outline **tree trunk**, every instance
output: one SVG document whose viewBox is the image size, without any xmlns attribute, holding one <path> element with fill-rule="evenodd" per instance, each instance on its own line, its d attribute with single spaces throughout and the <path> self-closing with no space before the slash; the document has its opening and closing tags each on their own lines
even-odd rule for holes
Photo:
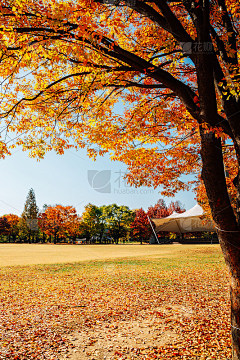
<svg viewBox="0 0 240 360">
<path fill-rule="evenodd" d="M 230 292 L 231 302 L 231 325 L 232 347 L 232 360 L 239 360 L 240 358 L 240 277 L 237 278 L 233 276 L 231 276 Z"/>
<path fill-rule="evenodd" d="M 219 232 L 219 239 L 222 250 L 228 270 L 230 279 L 230 290 L 231 312 L 231 325 L 232 347 L 232 360 L 240 360 L 240 248 L 233 245 L 236 240 L 239 241 L 240 233 L 236 232 Z"/>
<path fill-rule="evenodd" d="M 203 178 L 213 217 L 216 224 L 220 244 L 228 270 L 230 279 L 231 316 L 232 350 L 232 360 L 240 360 L 240 230 L 237 224 L 236 218 L 230 203 L 226 186 L 223 163 L 222 158 L 221 143 L 220 139 L 213 138 L 207 140 L 202 134 L 202 145 L 201 154 L 203 163 L 202 178 Z"/>
<path fill-rule="evenodd" d="M 219 240 L 228 270 L 230 279 L 231 316 L 232 350 L 232 360 L 240 360 L 240 231 L 229 200 L 224 173 L 223 161 L 222 160 L 221 141 L 214 137 L 210 140 L 206 140 L 203 135 L 202 142 L 202 147 L 201 154 L 203 162 L 203 167 L 202 176 L 206 189 L 209 202 L 212 212 L 213 218 L 216 223 Z"/>
<path fill-rule="evenodd" d="M 222 146 L 221 139 L 216 137 L 214 133 L 210 131 L 206 134 L 202 124 L 206 123 L 213 127 L 219 124 L 214 77 L 214 70 L 215 54 L 210 54 L 198 53 L 194 59 L 197 73 L 199 97 L 199 120 L 201 140 L 202 176 L 213 218 L 216 224 L 218 236 L 226 264 L 229 272 L 230 278 L 231 316 L 232 348 L 232 360 L 240 360 L 240 230 L 229 199 L 226 183 L 222 151 Z M 205 1 L 201 16 L 196 19 L 197 35 L 197 40 L 201 43 L 211 43 L 211 39 L 209 35 L 209 1 Z M 234 119 L 230 118 L 231 127 L 235 138 L 240 133 L 239 120 L 237 128 L 233 129 Z M 240 143 L 236 145 L 240 148 Z"/>
</svg>

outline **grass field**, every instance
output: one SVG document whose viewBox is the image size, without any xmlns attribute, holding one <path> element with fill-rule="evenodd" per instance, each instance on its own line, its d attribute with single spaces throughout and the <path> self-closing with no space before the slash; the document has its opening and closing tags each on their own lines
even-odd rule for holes
<svg viewBox="0 0 240 360">
<path fill-rule="evenodd" d="M 177 256 L 184 251 L 192 248 L 192 245 L 156 245 L 74 245 L 64 245 L 42 244 L 0 244 L 0 266 L 28 265 L 43 264 L 50 264 L 85 261 L 98 260 L 104 260 L 118 258 L 146 256 L 151 258 L 156 257 L 166 257 Z M 196 250 L 205 246 L 203 245 L 193 247 Z"/>
<path fill-rule="evenodd" d="M 96 245 L 72 246 L 30 245 L 0 244 L 1 259 L 0 278 L 0 359 L 45 359 L 58 360 L 69 359 L 73 360 L 148 359 L 217 359 L 225 360 L 231 358 L 230 336 L 228 278 L 219 245 L 167 245 L 163 246 L 131 245 Z"/>
</svg>

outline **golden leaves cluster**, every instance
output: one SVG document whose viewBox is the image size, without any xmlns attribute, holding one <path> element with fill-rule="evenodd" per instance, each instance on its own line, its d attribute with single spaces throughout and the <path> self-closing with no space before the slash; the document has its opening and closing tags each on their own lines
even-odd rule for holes
<svg viewBox="0 0 240 360">
<path fill-rule="evenodd" d="M 68 148 L 87 148 L 89 155 L 94 158 L 109 152 L 112 159 L 125 162 L 128 166 L 130 183 L 134 185 L 142 184 L 156 187 L 162 184 L 165 195 L 174 195 L 176 191 L 188 189 L 192 182 L 184 181 L 182 175 L 198 174 L 201 169 L 199 131 L 197 122 L 189 113 L 174 93 L 169 88 L 161 88 L 160 83 L 151 76 L 151 71 L 160 67 L 177 79 L 189 85 L 197 95 L 196 75 L 194 66 L 190 62 L 186 62 L 181 48 L 170 34 L 147 17 L 126 6 L 113 6 L 97 3 L 92 0 L 64 1 L 48 0 L 36 2 L 30 0 L 18 1 L 3 0 L 0 10 L 1 27 L 0 36 L 1 43 L 0 47 L 1 57 L 0 76 L 3 80 L 0 96 L 0 108 L 3 130 L 12 131 L 18 136 L 17 142 L 1 140 L 1 155 L 7 154 L 8 148 L 20 145 L 34 157 L 43 158 L 47 151 L 54 150 L 61 154 Z M 224 65 L 225 76 L 228 80 L 222 92 L 222 96 L 239 96 L 239 85 L 237 79 L 238 69 L 229 69 L 228 65 Z M 193 25 L 181 3 L 169 5 L 193 39 L 196 37 Z M 220 35 L 219 19 L 221 15 L 214 2 L 211 6 L 211 21 Z M 227 6 L 233 13 L 237 28 L 239 28 L 239 6 L 234 0 L 227 0 Z M 140 59 L 148 64 L 148 69 L 135 64 L 136 58 Z M 216 92 L 220 114 L 222 110 L 221 96 Z M 229 33 L 222 32 L 222 40 L 226 43 Z M 233 56 L 230 47 L 226 49 L 229 57 Z M 128 62 L 123 58 L 132 55 L 132 60 Z M 151 4 L 153 10 L 158 11 L 157 5 Z M 215 129 L 217 137 L 221 130 Z M 223 133 L 224 142 L 226 137 Z"/>
</svg>

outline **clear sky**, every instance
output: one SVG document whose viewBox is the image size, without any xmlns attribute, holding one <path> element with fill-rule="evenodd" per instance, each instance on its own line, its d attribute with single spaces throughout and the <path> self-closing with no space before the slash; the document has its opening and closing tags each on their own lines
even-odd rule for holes
<svg viewBox="0 0 240 360">
<path fill-rule="evenodd" d="M 47 153 L 44 159 L 40 161 L 28 157 L 28 153 L 22 151 L 19 147 L 19 150 L 13 150 L 11 156 L 7 156 L 4 160 L 0 160 L 1 178 L 0 211 L 0 215 L 11 213 L 21 215 L 28 192 L 30 188 L 34 189 L 38 206 L 41 211 L 43 204 L 53 205 L 58 204 L 65 206 L 69 205 L 74 206 L 79 214 L 83 214 L 84 208 L 89 202 L 98 206 L 115 203 L 119 205 L 126 205 L 131 209 L 142 208 L 146 211 L 149 206 L 156 204 L 159 198 L 163 198 L 159 192 L 160 188 L 156 189 L 144 187 L 137 189 L 126 184 L 123 178 L 127 168 L 123 163 L 110 161 L 108 154 L 103 157 L 97 157 L 96 162 L 89 158 L 84 149 L 74 150 L 67 150 L 64 155 L 57 155 L 54 151 Z M 166 205 L 173 200 L 179 200 L 184 205 L 187 211 L 197 203 L 194 199 L 195 194 L 191 192 L 180 192 L 173 198 L 164 198 Z M 114 107 L 114 111 L 119 114 L 123 114 L 123 105 L 120 100 Z"/>
<path fill-rule="evenodd" d="M 146 210 L 150 205 L 154 205 L 161 196 L 158 189 L 148 188 L 144 187 L 137 189 L 129 187 L 123 180 L 123 176 L 127 166 L 119 162 L 112 162 L 107 156 L 98 158 L 95 162 L 87 157 L 85 149 L 77 152 L 74 150 L 66 151 L 65 155 L 58 155 L 53 152 L 47 154 L 44 160 L 37 162 L 36 159 L 29 158 L 27 152 L 13 150 L 13 154 L 0 161 L 1 177 L 0 215 L 11 213 L 19 215 L 21 214 L 27 194 L 30 188 L 34 189 L 38 205 L 40 210 L 45 203 L 49 205 L 62 204 L 60 205 L 72 205 L 76 207 L 78 214 L 82 213 L 86 204 L 90 202 L 98 206 L 115 203 L 128 206 L 132 209 L 143 207 Z M 174 199 L 175 200 L 180 200 L 187 210 L 196 204 L 193 192 L 179 192 Z M 171 198 L 164 198 L 167 204 L 173 199 Z"/>
</svg>

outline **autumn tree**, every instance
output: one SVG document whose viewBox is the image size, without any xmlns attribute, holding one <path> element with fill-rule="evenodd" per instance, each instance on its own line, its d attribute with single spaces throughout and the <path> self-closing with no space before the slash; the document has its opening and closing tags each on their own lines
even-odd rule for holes
<svg viewBox="0 0 240 360">
<path fill-rule="evenodd" d="M 18 229 L 19 217 L 17 215 L 13 214 L 8 214 L 3 216 L 6 218 L 9 225 L 9 228 L 7 232 L 8 238 L 10 243 L 11 238 L 15 241 L 18 234 Z"/>
<path fill-rule="evenodd" d="M 182 213 L 186 211 L 186 210 L 180 201 L 171 201 L 167 208 L 169 214 L 170 216 L 173 212 Z"/>
<path fill-rule="evenodd" d="M 169 216 L 169 210 L 164 200 L 163 199 L 159 199 L 155 205 L 151 206 L 148 208 L 147 213 L 150 218 L 163 218 Z"/>
<path fill-rule="evenodd" d="M 7 216 L 3 216 L 1 217 L 0 218 L 0 233 L 1 237 L 3 235 L 8 235 L 10 227 L 10 225 L 7 218 L 5 217 Z"/>
<path fill-rule="evenodd" d="M 70 207 L 70 209 L 68 209 L 68 213 L 67 220 L 65 224 L 65 236 L 73 242 L 76 240 L 77 236 L 78 236 L 81 234 L 80 227 L 81 221 L 81 217 L 79 216 L 78 215 L 75 208 L 74 207 Z"/>
<path fill-rule="evenodd" d="M 14 131 L 19 137 L 17 143 L 34 156 L 43 157 L 46 151 L 53 149 L 60 153 L 70 146 L 82 147 L 87 146 L 90 155 L 94 157 L 110 151 L 112 159 L 126 162 L 129 171 L 128 178 L 132 185 L 163 186 L 163 195 L 173 195 L 179 190 L 185 190 L 195 185 L 198 199 L 211 214 L 215 222 L 220 243 L 230 276 L 232 342 L 233 346 L 232 355 L 233 360 L 240 359 L 240 264 L 240 197 L 239 56 L 240 4 L 234 0 L 155 0 L 148 2 L 141 0 L 130 2 L 117 1 L 112 4 L 103 4 L 89 0 L 70 2 L 57 2 L 53 0 L 33 2 L 29 0 L 3 0 L 0 7 L 1 27 L 1 78 L 5 79 L 2 84 L 1 118 L 7 132 Z M 126 106 L 123 115 L 114 114 L 114 106 L 121 98 Z M 12 143 L 7 143 L 2 137 L 0 153 L 4 157 Z M 189 181 L 181 176 L 191 174 L 196 175 L 195 181 Z M 25 71 L 26 77 L 19 76 L 19 71 Z"/>
<path fill-rule="evenodd" d="M 130 226 L 132 236 L 142 243 L 145 239 L 145 241 L 149 239 L 152 233 L 152 229 L 150 224 L 149 221 L 147 213 L 141 208 L 137 210 L 135 210 L 135 216 L 134 220 Z"/>
<path fill-rule="evenodd" d="M 40 213 L 38 217 L 38 224 L 41 230 L 42 231 L 49 236 L 53 236 L 55 245 L 59 239 L 62 239 L 67 237 L 72 238 L 76 238 L 78 233 L 78 229 L 80 224 L 80 220 L 78 216 L 74 207 L 68 206 L 57 205 L 55 206 L 49 206 L 45 208 L 45 211 Z"/>
</svg>

